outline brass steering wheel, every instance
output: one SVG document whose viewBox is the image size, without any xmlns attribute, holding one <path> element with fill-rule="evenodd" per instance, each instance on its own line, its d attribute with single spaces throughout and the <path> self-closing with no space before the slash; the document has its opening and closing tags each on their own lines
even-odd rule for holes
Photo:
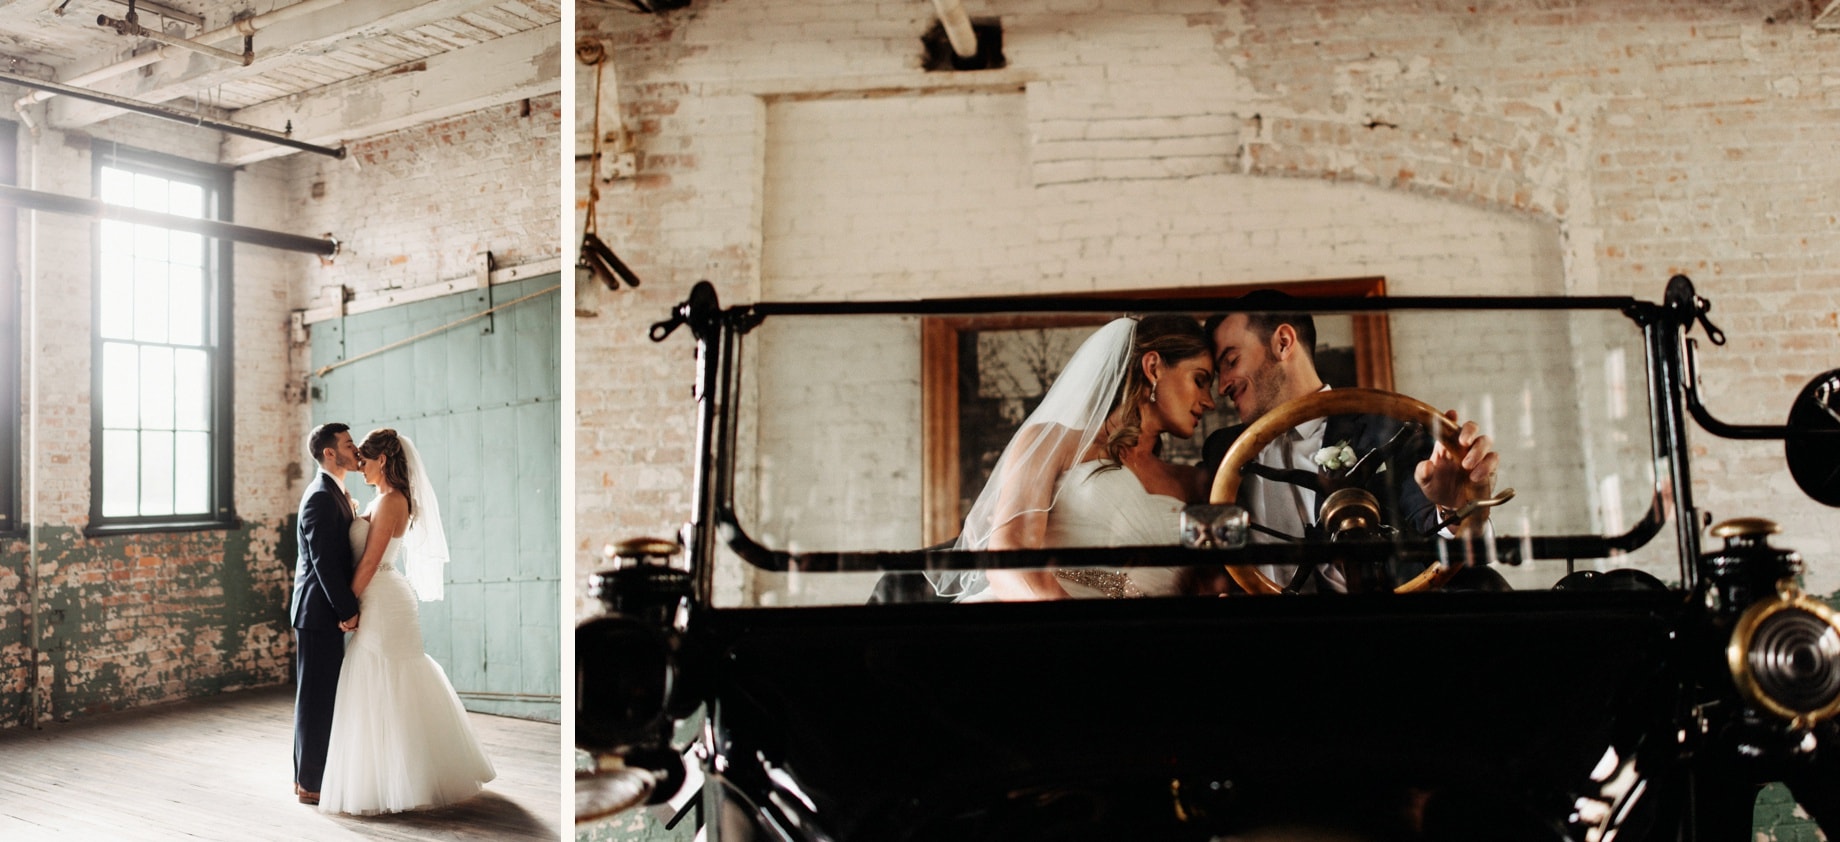
<svg viewBox="0 0 1840 842">
<path fill-rule="evenodd" d="M 1460 461 L 1469 449 L 1458 442 L 1459 426 L 1427 403 L 1399 393 L 1367 388 L 1339 388 L 1312 393 L 1281 404 L 1247 427 L 1227 451 L 1216 474 L 1210 493 L 1210 504 L 1236 505 L 1243 467 L 1284 432 L 1304 422 L 1333 415 L 1374 414 L 1424 425 Z M 1226 565 L 1227 574 L 1242 588 L 1252 594 L 1278 594 L 1283 588 L 1252 566 Z M 1442 585 L 1461 568 L 1434 564 L 1411 580 L 1396 587 L 1394 592 L 1405 593 Z M 1486 509 L 1478 509 L 1452 528 L 1459 537 L 1476 534 L 1487 517 Z M 1466 481 L 1465 491 L 1470 500 L 1488 496 L 1490 482 L 1477 483 Z"/>
</svg>

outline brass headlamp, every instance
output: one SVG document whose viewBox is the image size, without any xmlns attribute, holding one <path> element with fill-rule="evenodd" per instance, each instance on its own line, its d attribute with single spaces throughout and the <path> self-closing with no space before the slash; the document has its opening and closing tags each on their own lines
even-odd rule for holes
<svg viewBox="0 0 1840 842">
<path fill-rule="evenodd" d="M 1770 713 L 1790 720 L 1795 727 L 1808 727 L 1840 714 L 1840 620 L 1825 602 L 1801 592 L 1791 579 L 1781 582 L 1776 597 L 1755 603 L 1741 615 L 1727 647 L 1727 662 L 1739 692 L 1750 702 Z"/>
<path fill-rule="evenodd" d="M 1760 519 L 1741 519 L 1719 523 L 1711 533 L 1728 541 L 1723 558 L 1747 555 L 1773 559 L 1773 564 L 1762 569 L 1781 574 L 1774 582 L 1773 594 L 1761 586 L 1748 589 L 1755 600 L 1737 616 L 1726 650 L 1727 667 L 1741 696 L 1762 711 L 1789 720 L 1792 727 L 1805 728 L 1840 714 L 1840 616 L 1822 600 L 1802 592 L 1793 574 L 1801 568 L 1795 555 L 1767 547 L 1766 536 L 1779 530 L 1775 523 Z"/>
</svg>

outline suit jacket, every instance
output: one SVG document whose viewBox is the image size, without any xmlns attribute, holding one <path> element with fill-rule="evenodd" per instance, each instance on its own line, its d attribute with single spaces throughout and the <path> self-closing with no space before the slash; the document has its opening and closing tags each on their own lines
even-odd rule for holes
<svg viewBox="0 0 1840 842">
<path fill-rule="evenodd" d="M 1438 522 L 1436 507 L 1427 499 L 1413 477 L 1417 463 L 1429 458 L 1433 444 L 1431 436 L 1421 429 L 1398 444 L 1385 461 L 1385 470 L 1371 474 L 1363 487 L 1375 496 L 1386 522 L 1405 532 L 1421 536 Z M 1405 424 L 1385 415 L 1329 415 L 1323 438 L 1323 446 L 1346 441 L 1359 457 L 1388 442 Z M 1247 427 L 1238 425 L 1213 432 L 1204 442 L 1202 467 L 1212 476 L 1232 444 Z M 1304 514 L 1305 521 L 1314 525 L 1317 513 L 1313 511 Z M 1241 499 L 1245 499 L 1245 489 L 1242 484 Z"/>
<path fill-rule="evenodd" d="M 297 518 L 297 539 L 298 555 L 290 615 L 294 627 L 311 630 L 337 630 L 339 623 L 358 614 L 359 606 L 351 586 L 355 565 L 349 539 L 349 530 L 353 515 L 348 497 L 338 483 L 322 470 L 303 495 Z"/>
</svg>

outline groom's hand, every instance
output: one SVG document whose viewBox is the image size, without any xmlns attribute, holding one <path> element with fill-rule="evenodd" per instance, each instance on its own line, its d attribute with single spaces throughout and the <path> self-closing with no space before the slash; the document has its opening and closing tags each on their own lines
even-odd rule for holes
<svg viewBox="0 0 1840 842">
<path fill-rule="evenodd" d="M 351 632 L 356 630 L 359 625 L 359 615 L 354 614 L 352 617 L 339 623 L 339 629 L 344 632 Z"/>
<path fill-rule="evenodd" d="M 1454 510 L 1473 499 L 1488 496 L 1492 488 L 1500 456 L 1494 452 L 1491 438 L 1482 434 L 1475 421 L 1462 423 L 1457 441 L 1464 451 L 1459 457 L 1440 441 L 1434 445 L 1430 458 L 1417 464 L 1414 475 L 1425 496 L 1443 512 Z M 1444 413 L 1452 421 L 1458 420 L 1454 409 Z"/>
</svg>

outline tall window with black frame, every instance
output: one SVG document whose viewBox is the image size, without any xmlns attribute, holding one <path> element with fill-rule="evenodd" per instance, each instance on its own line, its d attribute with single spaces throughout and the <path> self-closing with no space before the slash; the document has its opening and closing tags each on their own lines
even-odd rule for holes
<svg viewBox="0 0 1840 842">
<path fill-rule="evenodd" d="M 230 219 L 230 171 L 220 167 L 99 142 L 93 155 L 96 192 L 102 203 L 133 211 L 105 216 L 95 227 L 93 486 L 89 532 L 224 526 L 235 522 L 231 498 L 231 266 L 229 242 L 205 236 L 185 221 Z"/>
</svg>

